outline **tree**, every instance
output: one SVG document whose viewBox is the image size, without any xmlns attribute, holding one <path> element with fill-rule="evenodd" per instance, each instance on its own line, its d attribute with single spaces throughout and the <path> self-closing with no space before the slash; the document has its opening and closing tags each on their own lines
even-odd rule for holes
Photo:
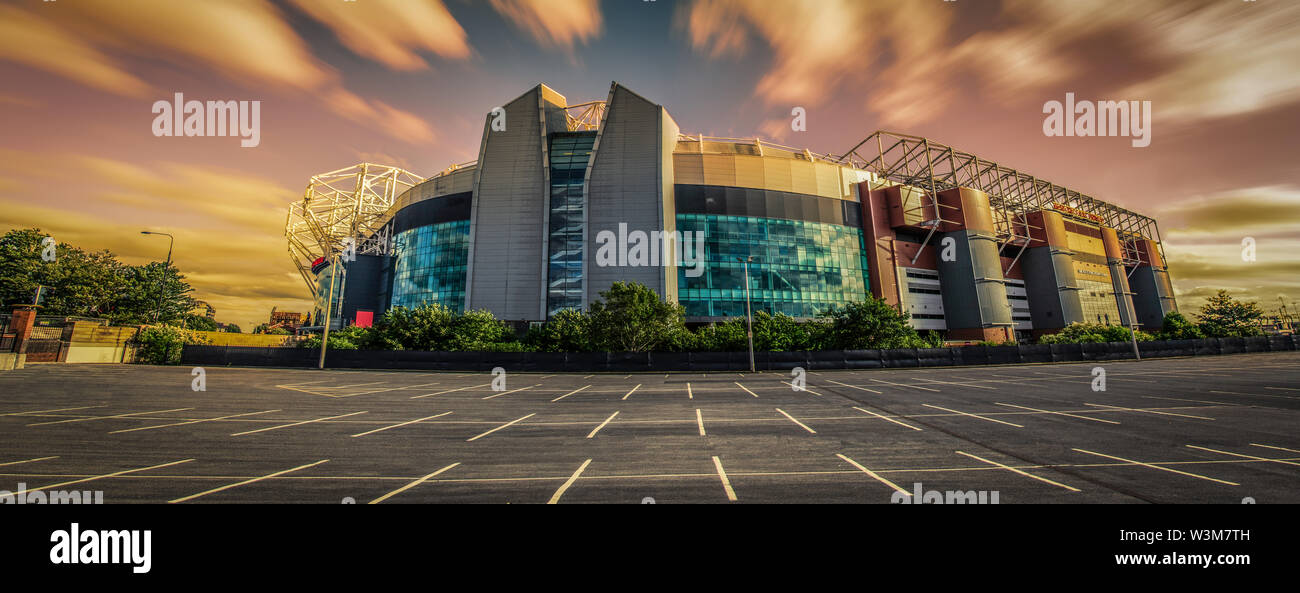
<svg viewBox="0 0 1300 593">
<path fill-rule="evenodd" d="M 231 323 L 225 325 L 224 330 L 227 333 L 242 333 L 241 327 L 235 324 Z"/>
<path fill-rule="evenodd" d="M 667 344 L 675 333 L 684 330 L 684 308 L 676 303 L 665 302 L 654 291 L 639 283 L 614 282 L 609 289 L 600 293 L 601 298 L 590 306 L 590 323 L 593 346 L 598 349 L 608 351 L 639 352 L 655 350 Z"/>
<path fill-rule="evenodd" d="M 850 303 L 843 307 L 824 312 L 820 315 L 826 324 L 820 346 L 824 348 L 850 350 L 925 347 L 925 343 L 910 325 L 908 316 L 882 300 L 868 296 L 866 301 Z"/>
<path fill-rule="evenodd" d="M 1200 329 L 1207 337 L 1246 337 L 1260 334 L 1259 321 L 1264 315 L 1257 302 L 1243 302 L 1234 300 L 1227 290 L 1219 290 L 1215 296 L 1210 297 L 1202 307 L 1198 315 L 1200 322 Z"/>
<path fill-rule="evenodd" d="M 1205 337 L 1203 332 L 1194 324 L 1188 320 L 1180 312 L 1171 312 L 1166 314 L 1162 321 L 1162 326 L 1158 338 L 1164 340 L 1201 339 Z"/>
<path fill-rule="evenodd" d="M 590 335 L 590 317 L 579 310 L 565 309 L 559 311 L 539 327 L 530 328 L 524 342 L 538 351 L 547 352 L 586 352 L 592 350 Z"/>
<path fill-rule="evenodd" d="M 815 323 L 800 323 L 792 317 L 781 313 L 771 315 L 765 311 L 758 311 L 753 318 L 754 347 L 758 351 L 802 351 L 812 349 L 817 327 Z"/>
<path fill-rule="evenodd" d="M 216 322 L 212 319 L 202 315 L 187 313 L 182 317 L 183 325 L 188 329 L 196 331 L 216 331 L 217 327 Z"/>
</svg>

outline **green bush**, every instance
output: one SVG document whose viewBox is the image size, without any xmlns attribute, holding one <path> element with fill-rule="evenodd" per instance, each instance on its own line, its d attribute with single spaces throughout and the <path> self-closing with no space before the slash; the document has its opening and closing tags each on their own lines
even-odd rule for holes
<svg viewBox="0 0 1300 593">
<path fill-rule="evenodd" d="M 1201 329 L 1184 317 L 1181 313 L 1175 312 L 1170 312 L 1163 317 L 1161 331 L 1157 334 L 1158 339 L 1165 340 L 1203 339 L 1205 336 Z"/>
<path fill-rule="evenodd" d="M 602 351 L 638 352 L 659 350 L 670 344 L 676 333 L 684 329 L 684 310 L 681 305 L 664 301 L 654 291 L 639 283 L 614 282 L 609 289 L 600 293 L 601 298 L 590 305 L 590 335 L 593 348 Z"/>
<path fill-rule="evenodd" d="M 848 304 L 843 307 L 824 312 L 821 316 L 827 325 L 818 346 L 822 348 L 850 350 L 926 347 L 926 343 L 909 324 L 909 317 L 884 301 L 870 296 L 866 301 Z"/>
<path fill-rule="evenodd" d="M 1131 334 L 1129 329 L 1122 326 L 1075 322 L 1064 328 L 1059 332 L 1043 336 L 1039 342 L 1043 344 L 1105 343 L 1112 342 L 1127 342 L 1131 340 Z M 1154 339 L 1153 335 L 1139 331 L 1135 334 L 1137 341 L 1148 341 Z"/>
<path fill-rule="evenodd" d="M 136 358 L 137 362 L 149 364 L 179 364 L 183 346 L 188 344 L 198 345 L 211 343 L 204 337 L 196 332 L 170 326 L 150 326 L 142 329 L 136 338 L 136 342 L 138 346 Z"/>
<path fill-rule="evenodd" d="M 530 328 L 523 341 L 535 351 L 546 352 L 586 352 L 592 350 L 590 335 L 590 319 L 584 312 L 573 310 L 561 310 L 540 326 Z"/>
</svg>

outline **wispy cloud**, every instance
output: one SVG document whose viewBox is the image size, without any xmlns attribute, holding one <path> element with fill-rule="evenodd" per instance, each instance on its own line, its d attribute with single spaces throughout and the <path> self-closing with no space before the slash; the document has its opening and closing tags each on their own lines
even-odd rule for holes
<svg viewBox="0 0 1300 593">
<path fill-rule="evenodd" d="M 491 0 L 492 7 L 522 30 L 528 33 L 543 47 L 556 47 L 571 51 L 576 43 L 583 43 L 601 34 L 603 19 L 598 0 L 573 0 L 562 2 L 551 0 Z"/>
<path fill-rule="evenodd" d="M 418 70 L 430 66 L 417 52 L 421 50 L 430 51 L 443 58 L 462 59 L 471 55 L 466 33 L 441 0 L 366 0 L 362 3 L 312 0 L 291 0 L 295 6 L 335 32 L 340 42 L 357 54 L 374 60 L 396 70 Z"/>
</svg>

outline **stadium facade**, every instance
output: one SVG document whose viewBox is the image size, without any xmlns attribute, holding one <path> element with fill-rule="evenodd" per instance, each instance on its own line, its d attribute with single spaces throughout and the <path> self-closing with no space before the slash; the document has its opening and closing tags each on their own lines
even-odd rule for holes
<svg viewBox="0 0 1300 593">
<path fill-rule="evenodd" d="M 562 308 L 584 309 L 615 281 L 637 281 L 685 307 L 688 324 L 744 316 L 746 258 L 754 310 L 804 317 L 873 295 L 909 313 L 915 328 L 942 331 L 949 340 L 1006 340 L 1053 332 L 1074 321 L 1156 327 L 1176 307 L 1154 220 L 925 138 L 876 131 L 843 156 L 823 155 L 757 140 L 684 135 L 665 108 L 614 82 L 605 100 L 569 105 L 564 96 L 541 84 L 486 115 L 477 162 L 454 166 L 428 179 L 415 178 L 363 224 L 343 225 L 354 235 L 338 275 L 323 254 L 303 270 L 316 296 L 316 325 L 330 301 L 336 323 L 365 325 L 391 307 L 439 303 L 457 310 L 484 309 L 518 325 L 543 321 Z M 619 248 L 675 237 L 677 251 L 648 266 L 640 257 L 604 258 L 614 236 Z M 701 238 L 704 253 L 694 253 L 689 237 Z"/>
</svg>

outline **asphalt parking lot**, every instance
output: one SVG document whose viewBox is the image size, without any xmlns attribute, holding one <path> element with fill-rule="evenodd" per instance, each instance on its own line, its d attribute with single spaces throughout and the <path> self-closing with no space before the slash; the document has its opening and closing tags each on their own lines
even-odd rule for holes
<svg viewBox="0 0 1300 593">
<path fill-rule="evenodd" d="M 1300 352 L 1124 362 L 891 370 L 810 372 L 805 391 L 795 390 L 784 373 L 557 374 L 507 372 L 505 390 L 493 391 L 491 374 L 244 368 L 205 368 L 205 391 L 193 391 L 190 367 L 45 364 L 0 374 L 0 491 L 102 491 L 105 503 L 643 503 L 891 503 L 931 491 L 982 492 L 1003 504 L 1040 503 L 1291 503 L 1300 502 Z M 1105 370 L 1105 391 L 1096 390 L 1095 367 Z"/>
</svg>

